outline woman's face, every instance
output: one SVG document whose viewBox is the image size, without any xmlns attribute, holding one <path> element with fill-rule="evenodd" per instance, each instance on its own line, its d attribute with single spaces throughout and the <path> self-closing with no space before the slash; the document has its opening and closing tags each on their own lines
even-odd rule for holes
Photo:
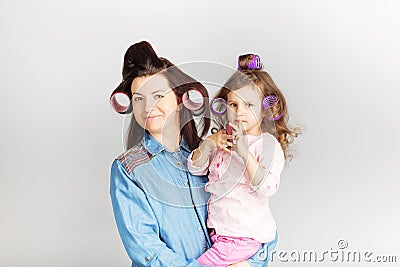
<svg viewBox="0 0 400 267">
<path fill-rule="evenodd" d="M 175 129 L 171 127 L 178 127 L 179 131 L 179 111 L 176 96 L 171 89 L 167 80 L 163 75 L 155 74 L 156 75 L 138 77 L 133 80 L 131 85 L 132 97 L 133 114 L 139 125 L 148 131 L 153 135 L 158 135 L 170 128 Z"/>
<path fill-rule="evenodd" d="M 229 92 L 227 96 L 227 107 L 228 105 L 227 113 L 228 121 L 241 126 L 247 135 L 260 135 L 261 133 L 260 123 L 261 121 L 262 108 L 260 94 L 258 90 L 252 86 L 246 86 L 237 90 Z"/>
</svg>

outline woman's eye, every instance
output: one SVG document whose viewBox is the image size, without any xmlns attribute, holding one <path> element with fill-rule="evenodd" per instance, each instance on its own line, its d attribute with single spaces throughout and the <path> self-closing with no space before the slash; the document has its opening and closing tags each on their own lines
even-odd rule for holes
<svg viewBox="0 0 400 267">
<path fill-rule="evenodd" d="M 236 107 L 237 106 L 236 103 L 230 103 L 229 106 L 232 107 Z"/>
<path fill-rule="evenodd" d="M 163 95 L 155 95 L 156 100 L 157 99 L 160 99 L 164 97 Z"/>
<path fill-rule="evenodd" d="M 251 103 L 247 103 L 247 105 L 246 103 L 247 107 L 253 107 L 255 105 Z"/>
<path fill-rule="evenodd" d="M 144 98 L 140 97 L 134 97 L 134 101 L 137 102 L 142 100 Z"/>
</svg>

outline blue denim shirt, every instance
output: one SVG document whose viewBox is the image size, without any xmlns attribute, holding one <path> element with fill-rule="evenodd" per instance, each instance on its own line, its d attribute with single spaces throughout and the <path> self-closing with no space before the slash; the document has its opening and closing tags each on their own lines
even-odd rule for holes
<svg viewBox="0 0 400 267">
<path fill-rule="evenodd" d="M 114 161 L 111 168 L 110 192 L 114 214 L 120 236 L 127 252 L 132 261 L 132 266 L 169 266 L 173 267 L 186 266 L 200 266 L 196 259 L 210 247 L 211 243 L 206 226 L 208 193 L 204 190 L 204 186 L 207 181 L 207 176 L 199 176 L 191 175 L 187 169 L 187 158 L 191 151 L 183 137 L 178 151 L 174 152 L 168 150 L 146 132 L 141 143 L 128 150 Z M 266 266 L 255 256 L 248 261 L 253 266 Z"/>
</svg>

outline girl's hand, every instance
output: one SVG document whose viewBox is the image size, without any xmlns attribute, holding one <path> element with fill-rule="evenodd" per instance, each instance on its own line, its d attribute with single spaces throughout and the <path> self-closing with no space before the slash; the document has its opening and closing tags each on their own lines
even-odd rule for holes
<svg viewBox="0 0 400 267">
<path fill-rule="evenodd" d="M 231 125 L 234 131 L 233 136 L 236 142 L 234 142 L 233 150 L 245 161 L 247 159 L 249 152 L 248 148 L 247 139 L 243 134 L 244 128 L 243 130 L 243 126 L 240 122 L 239 124 L 229 123 L 230 127 Z"/>
<path fill-rule="evenodd" d="M 213 134 L 205 139 L 204 140 L 197 149 L 194 150 L 192 155 L 193 165 L 198 167 L 202 166 L 206 163 L 209 158 L 210 154 L 215 148 L 219 148 L 228 153 L 231 153 L 231 150 L 227 148 L 228 146 L 232 147 L 232 142 L 228 141 L 228 139 L 232 139 L 234 137 L 232 135 L 228 135 L 225 130 L 221 130 Z"/>
<path fill-rule="evenodd" d="M 207 143 L 213 144 L 214 149 L 217 148 L 219 148 L 228 153 L 231 153 L 231 150 L 226 147 L 231 147 L 233 146 L 232 142 L 228 141 L 228 139 L 232 139 L 233 137 L 232 135 L 228 135 L 226 132 L 226 130 L 222 129 L 206 138 L 205 141 L 213 141 Z"/>
</svg>

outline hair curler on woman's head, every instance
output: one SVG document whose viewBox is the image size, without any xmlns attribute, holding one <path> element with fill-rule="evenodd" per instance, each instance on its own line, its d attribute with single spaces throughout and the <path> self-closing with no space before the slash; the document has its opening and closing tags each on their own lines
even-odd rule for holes
<svg viewBox="0 0 400 267">
<path fill-rule="evenodd" d="M 130 99 L 132 98 L 131 85 L 134 78 L 154 74 L 174 65 L 168 60 L 163 58 L 159 58 L 150 44 L 146 41 L 142 41 L 134 44 L 129 47 L 125 53 L 122 71 L 122 81 L 114 90 L 110 96 L 110 101 L 111 105 L 115 111 L 121 114 L 132 113 L 132 107 L 123 105 L 118 100 L 117 95 L 124 94 Z"/>
<path fill-rule="evenodd" d="M 127 114 L 132 112 L 132 96 L 131 85 L 133 80 L 138 77 L 149 76 L 157 74 L 162 75 L 166 78 L 171 89 L 175 94 L 178 104 L 183 106 L 180 111 L 181 134 L 185 137 L 191 150 L 196 148 L 201 140 L 201 137 L 206 135 L 210 125 L 210 119 L 208 102 L 198 98 L 203 98 L 208 99 L 208 90 L 199 82 L 185 73 L 167 59 L 158 56 L 150 44 L 145 41 L 132 44 L 125 53 L 122 74 L 123 79 L 119 86 L 113 91 L 110 97 L 110 103 L 112 108 L 117 112 L 121 114 Z M 144 130 L 138 123 L 132 114 L 130 126 L 128 130 L 126 147 L 129 149 L 138 143 L 143 138 Z M 199 118 L 197 125 L 194 120 L 194 116 Z M 129 99 L 128 104 L 126 100 Z"/>
</svg>

